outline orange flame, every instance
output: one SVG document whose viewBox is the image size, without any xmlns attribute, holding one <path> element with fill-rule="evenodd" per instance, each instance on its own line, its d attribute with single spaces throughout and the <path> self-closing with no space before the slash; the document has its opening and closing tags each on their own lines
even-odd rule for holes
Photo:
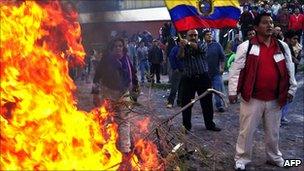
<svg viewBox="0 0 304 171">
<path fill-rule="evenodd" d="M 105 107 L 101 107 L 90 112 L 79 111 L 76 107 L 72 92 L 77 88 L 68 74 L 68 59 L 71 58 L 81 64 L 85 54 L 81 42 L 81 33 L 80 26 L 77 20 L 77 13 L 67 4 L 64 9 L 63 5 L 57 1 L 23 1 L 18 4 L 0 0 L 1 5 L 0 50 L 1 59 L 0 80 L 1 106 L 0 121 L 1 125 L 0 142 L 0 170 L 85 170 L 104 170 L 108 169 L 115 170 L 119 169 L 119 165 L 124 157 L 116 147 L 117 135 L 117 124 L 113 123 L 113 113 L 107 111 Z M 156 147 L 146 146 L 140 147 L 149 150 L 146 154 L 157 153 Z M 145 167 L 132 165 L 134 169 L 138 170 Z M 138 156 L 142 160 L 151 162 L 151 160 Z M 131 159 L 138 160 L 135 154 Z"/>
<path fill-rule="evenodd" d="M 140 131 L 144 133 L 148 133 L 149 131 L 150 118 L 148 117 L 147 117 L 142 120 L 137 121 L 136 125 L 138 126 Z"/>
<path fill-rule="evenodd" d="M 164 169 L 164 165 L 158 160 L 158 153 L 156 145 L 149 141 L 147 141 L 141 136 L 146 136 L 149 132 L 151 128 L 150 127 L 150 117 L 146 117 L 141 120 L 137 121 L 136 124 L 137 128 L 139 128 L 136 133 L 134 138 L 135 140 L 135 152 L 138 156 L 139 159 L 135 158 L 137 156 L 133 157 L 132 164 L 133 168 L 139 165 L 142 170 L 162 170 Z"/>
<path fill-rule="evenodd" d="M 140 166 L 140 168 L 143 170 L 162 170 L 164 169 L 162 164 L 158 160 L 158 158 L 157 153 L 158 153 L 156 145 L 151 142 L 143 140 L 144 139 L 138 139 L 135 145 L 136 151 L 139 155 L 139 157 L 141 160 L 140 162 L 139 160 Z"/>
</svg>

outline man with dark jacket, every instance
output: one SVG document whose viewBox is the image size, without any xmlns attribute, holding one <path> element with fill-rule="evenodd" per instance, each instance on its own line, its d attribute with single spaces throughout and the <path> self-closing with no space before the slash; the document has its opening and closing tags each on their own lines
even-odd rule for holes
<svg viewBox="0 0 304 171">
<path fill-rule="evenodd" d="M 182 105 L 183 107 L 190 103 L 192 99 L 194 99 L 196 92 L 199 96 L 207 90 L 207 89 L 212 87 L 210 78 L 208 72 L 208 64 L 206 60 L 205 53 L 205 47 L 203 43 L 198 41 L 198 31 L 194 29 L 187 31 L 187 39 L 180 39 L 180 45 L 178 57 L 179 57 L 183 64 L 183 71 L 181 81 L 182 88 L 183 92 L 182 97 Z M 221 129 L 217 127 L 213 121 L 213 117 L 214 111 L 213 112 L 212 94 L 208 94 L 203 98 L 200 101 L 201 106 L 205 124 L 207 130 L 216 131 L 220 131 Z M 187 132 L 191 130 L 192 126 L 191 121 L 191 112 L 192 106 L 182 112 L 183 120 L 183 124 Z"/>
<path fill-rule="evenodd" d="M 171 108 L 173 107 L 176 95 L 177 91 L 178 93 L 177 105 L 181 105 L 181 101 L 182 93 L 180 86 L 180 82 L 183 70 L 183 65 L 181 61 L 177 56 L 179 51 L 179 46 L 177 45 L 173 47 L 169 55 L 170 67 L 171 65 L 172 71 L 171 82 L 170 93 L 167 100 L 167 108 Z"/>
<path fill-rule="evenodd" d="M 159 46 L 159 44 L 158 40 L 154 39 L 153 41 L 153 45 L 151 49 L 149 50 L 148 55 L 148 59 L 151 65 L 150 69 L 150 73 L 152 78 L 152 82 L 154 79 L 154 75 L 156 75 L 156 79 L 157 83 L 160 83 L 160 72 L 161 64 L 163 61 L 163 53 Z"/>
<path fill-rule="evenodd" d="M 211 79 L 213 89 L 223 92 L 224 91 L 224 87 L 222 77 L 222 73 L 224 72 L 225 56 L 224 51 L 222 47 L 219 43 L 212 39 L 212 35 L 210 30 L 207 30 L 203 32 L 204 39 L 206 44 L 206 59 L 208 63 L 209 71 L 209 75 Z M 218 96 L 214 96 L 215 101 L 215 105 L 218 111 L 221 112 L 225 112 L 224 105 L 222 101 Z"/>
<path fill-rule="evenodd" d="M 248 6 L 246 6 L 242 9 L 244 10 L 241 15 L 240 18 L 239 23 L 241 26 L 241 28 L 242 36 L 245 37 L 248 30 L 251 25 L 253 25 L 253 23 L 255 16 L 252 12 L 253 11 L 250 11 Z"/>
</svg>

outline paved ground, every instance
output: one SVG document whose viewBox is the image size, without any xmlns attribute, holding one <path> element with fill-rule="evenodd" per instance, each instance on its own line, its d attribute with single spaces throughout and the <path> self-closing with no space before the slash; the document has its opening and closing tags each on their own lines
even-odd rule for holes
<svg viewBox="0 0 304 171">
<path fill-rule="evenodd" d="M 239 104 L 230 105 L 225 113 L 219 113 L 215 112 L 215 117 L 214 119 L 218 126 L 222 128 L 222 132 L 211 132 L 206 130 L 204 125 L 200 107 L 198 103 L 194 105 L 192 118 L 193 130 L 193 134 L 177 139 L 182 140 L 185 142 L 191 142 L 193 150 L 198 148 L 206 150 L 206 156 L 208 157 L 203 159 L 194 154 L 187 158 L 180 159 L 179 167 L 186 170 L 233 170 L 234 161 L 233 159 L 235 152 L 235 146 L 238 134 L 239 122 L 238 123 L 239 115 Z M 294 102 L 291 104 L 288 118 L 291 122 L 287 125 L 281 127 L 280 134 L 280 148 L 284 158 L 293 159 L 304 159 L 304 145 L 303 141 L 304 129 L 304 93 L 304 83 L 303 72 L 297 75 L 299 87 Z M 159 121 L 173 115 L 175 113 L 181 108 L 175 107 L 171 109 L 167 109 L 165 106 L 166 97 L 169 93 L 164 84 L 151 88 L 147 84 L 141 87 L 142 93 L 138 101 L 141 105 L 138 109 L 145 109 L 154 120 L 154 124 Z M 303 170 L 303 162 L 302 164 L 302 168 L 297 168 L 283 169 L 265 164 L 264 131 L 261 124 L 255 134 L 253 153 L 253 162 L 246 169 L 251 170 Z M 91 84 L 83 81 L 77 81 L 78 89 L 76 95 L 77 96 L 79 109 L 88 111 L 92 109 L 92 102 L 90 92 L 91 88 Z M 173 127 L 173 130 L 181 130 L 181 116 L 177 116 L 171 123 Z M 162 79 L 162 83 L 167 83 L 168 78 L 164 76 Z M 181 135 L 177 134 L 176 137 Z"/>
</svg>

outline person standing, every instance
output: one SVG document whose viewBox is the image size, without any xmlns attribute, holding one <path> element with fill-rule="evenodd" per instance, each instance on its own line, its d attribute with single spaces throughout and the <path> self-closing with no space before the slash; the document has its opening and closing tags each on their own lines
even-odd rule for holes
<svg viewBox="0 0 304 171">
<path fill-rule="evenodd" d="M 275 3 L 274 1 L 274 3 L 271 7 L 271 9 L 274 19 L 276 19 L 279 11 L 281 8 L 281 6 L 277 0 Z"/>
<path fill-rule="evenodd" d="M 256 32 L 253 26 L 251 26 L 248 31 L 246 35 L 248 40 L 249 40 L 254 37 L 255 37 L 256 33 Z"/>
<path fill-rule="evenodd" d="M 143 85 L 145 78 L 145 76 L 149 70 L 148 59 L 148 49 L 145 45 L 145 42 L 143 40 L 139 43 L 139 47 L 137 49 L 137 55 L 136 55 L 138 59 L 138 63 L 141 77 L 141 82 Z"/>
<path fill-rule="evenodd" d="M 174 47 L 173 47 L 169 55 L 169 59 L 172 70 L 171 82 L 170 93 L 167 100 L 167 103 L 166 107 L 168 108 L 172 108 L 173 107 L 176 96 L 176 93 L 178 93 L 177 103 L 180 107 L 181 105 L 182 90 L 180 86 L 180 82 L 183 70 L 183 65 L 181 61 L 177 56 L 179 51 L 179 46 L 177 45 Z"/>
<path fill-rule="evenodd" d="M 183 68 L 183 72 L 181 80 L 181 84 L 183 92 L 182 101 L 182 107 L 186 106 L 194 98 L 196 93 L 200 95 L 209 88 L 212 87 L 210 78 L 208 72 L 208 64 L 206 60 L 205 53 L 205 47 L 203 43 L 198 41 L 198 34 L 197 30 L 193 29 L 187 31 L 187 39 L 181 39 L 179 44 L 180 44 L 178 55 L 184 66 Z M 207 130 L 216 131 L 221 131 L 221 129 L 217 127 L 213 121 L 213 111 L 212 94 L 208 94 L 203 98 L 200 101 L 201 106 L 205 124 Z M 187 131 L 185 132 L 191 131 L 192 126 L 191 121 L 192 106 L 182 112 L 183 121 L 183 125 Z"/>
<path fill-rule="evenodd" d="M 282 5 L 282 7 L 279 11 L 277 17 L 277 22 L 278 26 L 280 26 L 282 30 L 283 33 L 287 32 L 288 28 L 288 27 L 290 16 L 288 9 L 286 6 L 286 4 L 284 5 Z"/>
<path fill-rule="evenodd" d="M 291 54 L 292 60 L 295 66 L 295 76 L 297 71 L 297 66 L 299 62 L 299 58 L 296 57 L 296 52 L 294 48 L 293 47 L 297 42 L 297 35 L 295 31 L 291 30 L 290 30 L 285 33 L 285 36 L 284 40 L 287 44 L 288 45 L 291 52 Z M 282 111 L 281 122 L 281 126 L 286 125 L 290 122 L 289 121 L 287 118 L 287 114 L 288 116 L 290 104 L 288 103 L 284 105 L 281 110 Z"/>
<path fill-rule="evenodd" d="M 273 37 L 274 24 L 270 14 L 262 13 L 256 17 L 254 24 L 257 33 L 256 37 L 244 42 L 238 47 L 235 60 L 229 72 L 229 99 L 230 103 L 236 103 L 237 99 L 237 94 L 240 93 L 242 98 L 240 105 L 240 128 L 236 146 L 235 165 L 235 170 L 245 170 L 245 166 L 251 161 L 251 157 L 253 142 L 253 136 L 256 128 L 262 119 L 265 130 L 265 148 L 268 163 L 281 167 L 285 164 L 279 149 L 279 132 L 281 113 L 280 108 L 293 99 L 297 88 L 297 84 L 294 75 L 294 65 L 291 58 L 291 54 L 287 44 Z"/>
<path fill-rule="evenodd" d="M 245 37 L 246 34 L 250 25 L 253 25 L 253 23 L 255 16 L 249 9 L 249 6 L 244 6 L 243 10 L 244 10 L 241 15 L 240 18 L 239 23 L 241 26 L 242 37 Z"/>
<path fill-rule="evenodd" d="M 224 51 L 221 45 L 217 42 L 213 40 L 211 30 L 207 30 L 203 32 L 203 36 L 207 46 L 206 51 L 206 58 L 208 63 L 209 73 L 210 79 L 211 77 L 212 87 L 216 90 L 222 92 L 224 91 L 224 87 L 222 77 L 222 73 L 224 72 L 225 60 L 225 56 Z M 215 98 L 215 105 L 216 107 L 219 112 L 225 112 L 223 101 L 222 102 L 221 98 L 216 95 Z"/>
<path fill-rule="evenodd" d="M 300 38 L 302 35 L 302 31 L 304 20 L 304 15 L 300 13 L 300 12 L 299 8 L 295 8 L 294 11 L 294 13 L 290 16 L 289 23 L 289 30 L 293 30 L 298 34 L 296 35 Z"/>
<path fill-rule="evenodd" d="M 284 39 L 284 37 L 281 27 L 277 26 L 274 28 L 273 35 L 274 37 L 278 39 L 283 41 Z"/>
<path fill-rule="evenodd" d="M 156 82 L 159 83 L 160 83 L 160 71 L 161 65 L 163 62 L 163 53 L 159 46 L 159 41 L 155 39 L 153 41 L 153 45 L 151 49 L 149 50 L 148 55 L 148 59 L 151 65 L 150 69 L 151 81 L 154 82 L 154 75 L 156 75 Z"/>
<path fill-rule="evenodd" d="M 127 53 L 130 58 L 132 62 L 132 64 L 134 67 L 134 69 L 138 69 L 136 68 L 137 64 L 136 49 L 135 42 L 131 39 L 130 38 L 130 42 L 128 38 L 125 38 L 125 43 L 127 47 L 128 52 Z"/>
<path fill-rule="evenodd" d="M 102 58 L 97 67 L 93 82 L 92 90 L 93 98 L 93 102 L 96 107 L 101 106 L 101 101 L 106 99 L 110 100 L 110 108 L 113 108 L 115 113 L 114 119 L 118 125 L 119 139 L 119 144 L 118 149 L 123 153 L 124 157 L 128 157 L 131 150 L 131 143 L 130 124 L 126 107 L 122 105 L 121 106 L 122 102 L 128 102 L 131 100 L 129 94 L 130 96 L 131 91 L 137 91 L 138 93 L 139 87 L 137 77 L 131 61 L 127 55 L 127 51 L 126 47 L 124 43 L 124 39 L 120 38 L 115 38 L 110 44 L 107 54 Z M 99 94 L 102 94 L 102 98 L 101 100 Z"/>
</svg>

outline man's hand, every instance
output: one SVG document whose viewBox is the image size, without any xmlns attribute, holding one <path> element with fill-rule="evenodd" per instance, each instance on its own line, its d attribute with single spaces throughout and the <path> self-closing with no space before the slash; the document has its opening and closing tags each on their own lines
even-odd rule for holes
<svg viewBox="0 0 304 171">
<path fill-rule="evenodd" d="M 287 102 L 290 103 L 293 101 L 293 95 L 292 95 L 288 93 L 287 98 Z"/>
<path fill-rule="evenodd" d="M 95 107 L 101 106 L 100 105 L 101 101 L 98 94 L 93 94 L 93 103 Z"/>
<path fill-rule="evenodd" d="M 228 99 L 229 97 L 229 101 L 231 104 L 235 104 L 237 101 L 237 95 L 229 95 Z"/>
<path fill-rule="evenodd" d="M 180 46 L 184 47 L 188 44 L 188 40 L 186 39 L 181 39 L 179 43 L 180 45 Z"/>
</svg>

